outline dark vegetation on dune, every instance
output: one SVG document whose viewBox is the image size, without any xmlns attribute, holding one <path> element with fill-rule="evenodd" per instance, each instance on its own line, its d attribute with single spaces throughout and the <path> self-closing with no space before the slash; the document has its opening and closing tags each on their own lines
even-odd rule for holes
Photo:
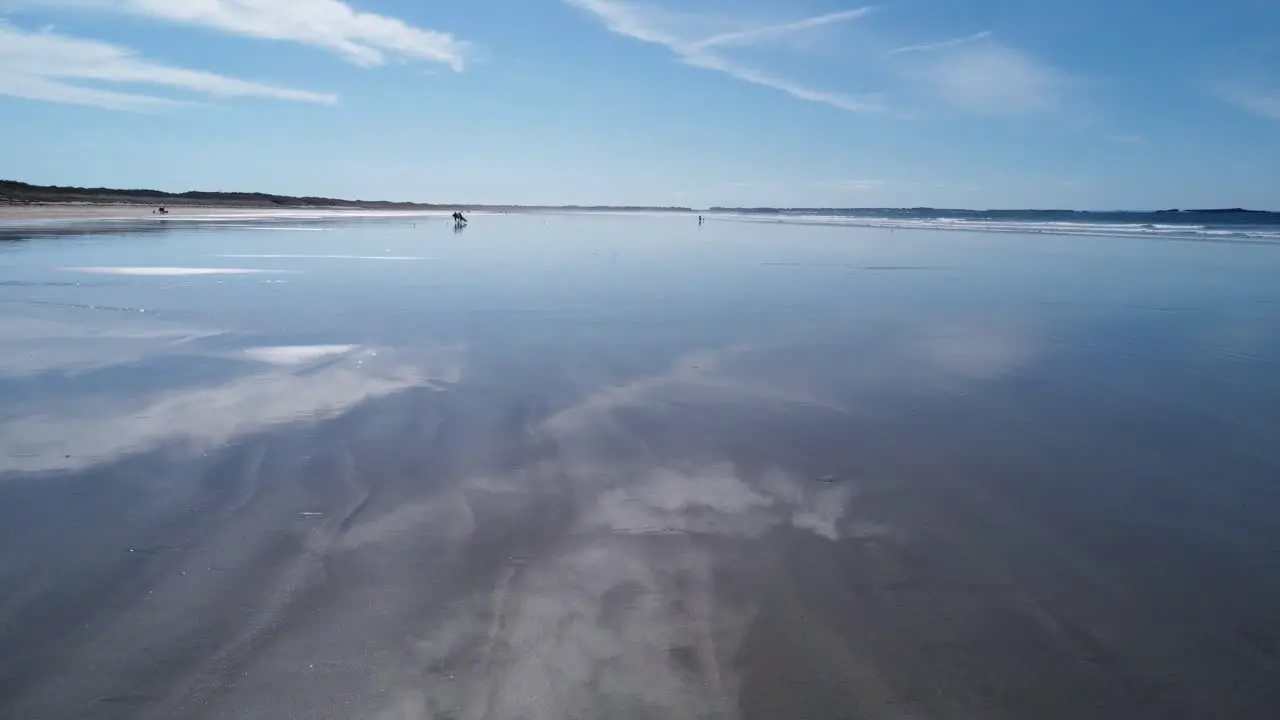
<svg viewBox="0 0 1280 720">
<path fill-rule="evenodd" d="M 449 204 L 356 200 L 319 197 L 297 197 L 264 193 L 191 191 L 176 193 L 147 189 L 127 189 L 39 186 L 17 181 L 0 180 L 0 205 L 55 203 L 122 204 L 221 207 L 307 208 L 335 208 L 393 210 L 427 210 L 447 208 L 458 209 L 500 209 L 506 207 L 528 209 L 550 208 L 552 206 L 511 206 L 468 204 Z M 556 206 L 556 209 L 689 211 L 689 208 L 670 207 Z"/>
<path fill-rule="evenodd" d="M 37 203 L 154 204 L 217 206 L 306 207 L 397 208 L 430 208 L 434 206 L 418 203 L 350 200 L 318 197 L 294 197 L 263 193 L 187 191 L 180 194 L 148 189 L 124 189 L 41 186 L 15 181 L 0 180 L 0 202 L 15 204 Z"/>
</svg>

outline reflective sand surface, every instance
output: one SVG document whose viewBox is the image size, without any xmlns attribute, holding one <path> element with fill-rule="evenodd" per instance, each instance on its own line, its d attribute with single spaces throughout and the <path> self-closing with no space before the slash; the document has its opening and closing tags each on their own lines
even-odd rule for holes
<svg viewBox="0 0 1280 720">
<path fill-rule="evenodd" d="M 701 228 L 688 216 L 480 216 L 461 234 L 439 218 L 122 224 L 6 233 L 0 253 L 0 717 L 27 718 L 1013 718 L 1275 718 L 1280 699 L 1280 246 L 713 222 Z"/>
</svg>

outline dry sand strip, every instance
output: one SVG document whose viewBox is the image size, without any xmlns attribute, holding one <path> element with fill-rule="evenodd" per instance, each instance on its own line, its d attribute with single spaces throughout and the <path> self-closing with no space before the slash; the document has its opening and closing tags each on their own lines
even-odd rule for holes
<svg viewBox="0 0 1280 720">
<path fill-rule="evenodd" d="M 444 211 L 406 210 L 371 210 L 359 208 L 335 208 L 315 207 L 275 208 L 256 206 L 235 207 L 221 206 L 188 206 L 80 203 L 49 203 L 45 204 L 0 204 L 0 222 L 77 221 L 97 221 L 176 218 L 195 219 L 314 218 L 352 216 L 386 216 L 401 213 L 408 215 L 439 215 Z M 155 211 L 162 206 L 169 211 L 165 214 L 159 214 Z"/>
<path fill-rule="evenodd" d="M 0 221 L 49 220 L 97 220 L 128 219 L 157 216 L 155 211 L 160 205 L 51 203 L 47 204 L 0 204 Z M 244 208 L 181 206 L 173 207 L 165 206 L 169 211 L 168 216 L 184 217 L 217 215 L 234 217 L 249 214 L 275 214 L 273 210 L 261 208 Z"/>
</svg>

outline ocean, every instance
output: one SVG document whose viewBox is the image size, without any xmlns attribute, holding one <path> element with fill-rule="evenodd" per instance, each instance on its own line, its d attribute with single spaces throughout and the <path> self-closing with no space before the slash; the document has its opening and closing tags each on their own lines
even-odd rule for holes
<svg viewBox="0 0 1280 720">
<path fill-rule="evenodd" d="M 1051 210 L 947 210 L 916 208 L 912 209 L 815 209 L 793 210 L 767 209 L 734 210 L 716 209 L 712 211 L 724 216 L 763 222 L 780 222 L 824 224 L 902 229 L 969 230 L 973 231 L 1121 237 L 1133 236 L 1230 242 L 1280 241 L 1280 213 L 1237 209 L 1098 212 Z"/>
</svg>

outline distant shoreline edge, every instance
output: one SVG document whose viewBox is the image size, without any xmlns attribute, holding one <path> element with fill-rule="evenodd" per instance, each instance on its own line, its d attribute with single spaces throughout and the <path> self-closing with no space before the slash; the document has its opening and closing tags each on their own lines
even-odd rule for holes
<svg viewBox="0 0 1280 720">
<path fill-rule="evenodd" d="M 553 205 L 508 205 L 465 203 L 432 203 L 367 200 L 351 200 L 336 198 L 279 195 L 266 193 L 189 191 L 180 193 L 143 189 L 90 188 L 34 185 L 18 181 L 0 180 L 0 207 L 84 206 L 148 207 L 165 206 L 219 209 L 338 210 L 394 210 L 417 211 L 462 210 L 623 210 L 671 212 L 694 212 L 694 208 L 682 207 Z"/>
</svg>

